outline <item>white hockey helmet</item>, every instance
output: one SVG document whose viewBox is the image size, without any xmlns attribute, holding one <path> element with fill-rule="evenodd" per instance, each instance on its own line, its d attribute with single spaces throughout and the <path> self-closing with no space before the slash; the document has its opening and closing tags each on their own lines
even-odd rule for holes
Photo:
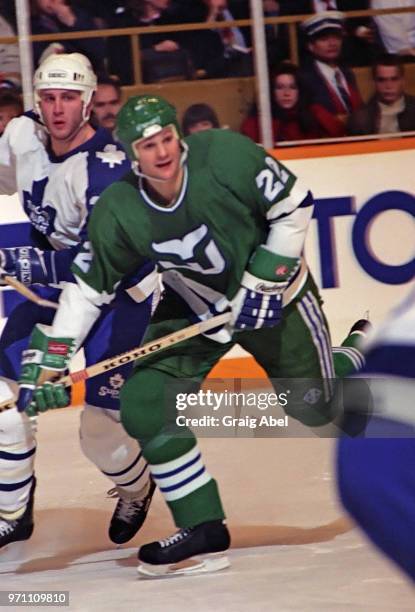
<svg viewBox="0 0 415 612">
<path fill-rule="evenodd" d="M 39 91 L 47 89 L 62 89 L 80 91 L 83 104 L 83 123 L 87 122 L 89 118 L 89 114 L 87 108 L 97 87 L 97 78 L 93 70 L 91 63 L 87 57 L 79 53 L 73 53 L 69 54 L 54 54 L 47 57 L 36 70 L 34 77 L 34 92 L 35 110 L 42 117 L 40 106 L 40 100 Z"/>
</svg>

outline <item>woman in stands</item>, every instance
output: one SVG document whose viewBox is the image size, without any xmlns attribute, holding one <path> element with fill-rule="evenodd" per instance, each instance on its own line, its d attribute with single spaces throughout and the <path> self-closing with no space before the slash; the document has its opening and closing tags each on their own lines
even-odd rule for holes
<svg viewBox="0 0 415 612">
<path fill-rule="evenodd" d="M 298 76 L 298 69 L 295 65 L 288 62 L 282 62 L 271 75 L 271 104 L 273 139 L 274 143 L 289 141 L 304 140 L 329 136 L 339 136 L 340 134 L 333 133 L 332 121 L 328 112 L 326 117 L 325 112 L 321 107 L 317 108 L 309 104 L 307 95 L 304 91 Z M 260 141 L 260 128 L 257 108 L 255 105 L 250 114 L 242 123 L 241 132 L 256 142 Z"/>
</svg>

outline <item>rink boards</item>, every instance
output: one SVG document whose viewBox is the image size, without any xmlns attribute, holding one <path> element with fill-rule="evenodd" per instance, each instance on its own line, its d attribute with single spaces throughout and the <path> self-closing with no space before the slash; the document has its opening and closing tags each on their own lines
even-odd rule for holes
<svg viewBox="0 0 415 612">
<path fill-rule="evenodd" d="M 330 323 L 334 343 L 340 342 L 353 321 L 368 315 L 376 325 L 408 290 L 409 284 L 415 275 L 415 179 L 414 175 L 415 139 L 286 149 L 277 149 L 274 154 L 295 173 L 304 187 L 311 189 L 316 200 L 315 211 L 306 243 L 306 257 L 323 295 L 326 314 Z M 0 196 L 0 246 L 25 244 L 28 234 L 28 224 L 16 196 Z M 220 365 L 214 374 L 228 376 L 234 372 L 236 376 L 252 375 L 261 376 L 261 371 L 252 372 L 252 363 L 237 347 L 226 358 L 233 360 Z M 17 299 L 13 291 L 4 289 L 0 294 L 0 317 L 5 318 Z"/>
</svg>

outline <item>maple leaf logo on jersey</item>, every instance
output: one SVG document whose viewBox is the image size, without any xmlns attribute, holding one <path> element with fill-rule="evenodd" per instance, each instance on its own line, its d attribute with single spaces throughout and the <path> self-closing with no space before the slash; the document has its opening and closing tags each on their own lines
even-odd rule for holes
<svg viewBox="0 0 415 612">
<path fill-rule="evenodd" d="M 125 381 L 123 377 L 119 372 L 109 378 L 109 386 L 103 385 L 99 388 L 98 395 L 102 397 L 108 396 L 114 399 L 119 399 L 119 393 L 120 389 Z"/>
<path fill-rule="evenodd" d="M 113 144 L 109 144 L 104 147 L 104 150 L 96 153 L 97 158 L 99 158 L 103 163 L 108 164 L 111 169 L 118 165 L 121 165 L 126 159 L 126 155 L 123 151 L 119 149 Z"/>
<path fill-rule="evenodd" d="M 45 178 L 38 181 L 33 181 L 31 193 L 30 191 L 23 190 L 23 207 L 33 226 L 41 233 L 45 235 L 50 235 L 53 227 L 56 214 L 56 210 L 46 204 L 42 204 L 46 186 L 48 182 L 48 178 Z"/>
<path fill-rule="evenodd" d="M 118 373 L 114 375 L 109 379 L 110 384 L 113 389 L 117 389 L 121 388 L 124 383 L 125 382 L 123 376 Z"/>
</svg>

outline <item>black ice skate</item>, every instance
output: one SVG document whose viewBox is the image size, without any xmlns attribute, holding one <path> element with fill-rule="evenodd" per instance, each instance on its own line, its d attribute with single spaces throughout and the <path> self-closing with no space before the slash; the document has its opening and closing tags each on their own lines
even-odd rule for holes
<svg viewBox="0 0 415 612">
<path fill-rule="evenodd" d="M 148 493 L 141 500 L 130 500 L 120 497 L 111 520 L 109 530 L 109 536 L 112 542 L 116 544 L 124 544 L 133 538 L 142 526 L 146 518 L 148 511 L 155 489 L 155 483 L 151 480 Z"/>
<path fill-rule="evenodd" d="M 365 319 L 360 319 L 354 323 L 350 330 L 348 335 L 351 335 L 352 333 L 359 332 L 365 335 L 371 330 L 372 326 L 372 325 L 369 320 Z"/>
<path fill-rule="evenodd" d="M 225 524 L 220 520 L 203 523 L 191 528 L 182 529 L 175 534 L 163 540 L 144 545 L 138 550 L 138 558 L 141 563 L 138 567 L 138 573 L 147 576 L 168 576 L 182 574 L 191 575 L 212 572 L 227 568 L 230 564 L 228 558 L 222 553 L 230 547 L 230 534 Z"/>
<path fill-rule="evenodd" d="M 28 503 L 24 513 L 20 518 L 13 520 L 7 520 L 0 517 L 0 549 L 14 542 L 23 541 L 30 538 L 34 529 L 33 516 L 34 492 L 36 485 L 36 479 L 33 477 Z"/>
</svg>

